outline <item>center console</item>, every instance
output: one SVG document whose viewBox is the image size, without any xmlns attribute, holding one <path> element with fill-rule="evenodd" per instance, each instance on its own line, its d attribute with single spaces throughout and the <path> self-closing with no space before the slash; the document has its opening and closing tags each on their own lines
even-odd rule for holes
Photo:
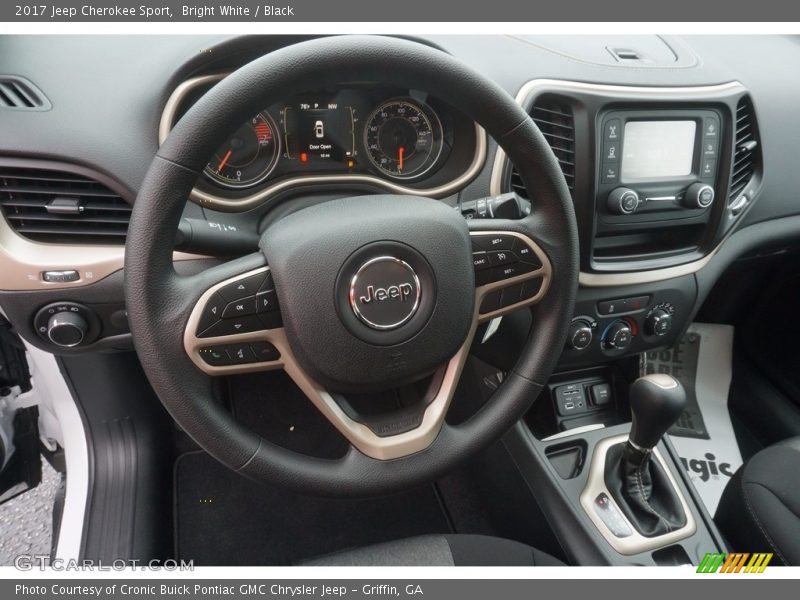
<svg viewBox="0 0 800 600">
<path fill-rule="evenodd" d="M 687 329 L 702 302 L 696 276 L 756 200 L 762 174 L 756 113 L 746 89 L 739 83 L 680 88 L 645 88 L 538 79 L 523 86 L 517 98 L 537 124 L 557 157 L 572 195 L 579 228 L 581 271 L 574 316 L 556 371 L 528 415 L 504 440 L 571 561 L 577 564 L 698 564 L 706 553 L 727 551 L 724 543 L 664 432 L 680 416 L 671 381 L 642 379 L 644 354 L 673 346 Z M 535 213 L 538 200 L 528 194 L 512 166 L 499 151 L 494 167 L 491 192 L 496 198 L 512 191 L 525 198 Z M 642 426 L 655 435 L 641 437 Z"/>
</svg>

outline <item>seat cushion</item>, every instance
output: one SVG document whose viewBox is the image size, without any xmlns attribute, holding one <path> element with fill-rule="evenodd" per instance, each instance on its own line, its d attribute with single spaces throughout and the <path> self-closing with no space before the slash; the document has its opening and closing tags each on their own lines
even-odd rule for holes
<svg viewBox="0 0 800 600">
<path fill-rule="evenodd" d="M 772 552 L 777 560 L 786 565 L 800 565 L 800 437 L 796 437 L 762 450 L 753 457 L 736 472 L 724 491 L 714 520 L 731 546 L 731 550 L 739 552 Z"/>
<path fill-rule="evenodd" d="M 510 540 L 487 536 L 461 534 L 463 535 L 431 535 L 415 537 L 340 552 L 307 561 L 302 564 L 312 566 L 564 566 L 558 559 L 524 544 Z"/>
</svg>

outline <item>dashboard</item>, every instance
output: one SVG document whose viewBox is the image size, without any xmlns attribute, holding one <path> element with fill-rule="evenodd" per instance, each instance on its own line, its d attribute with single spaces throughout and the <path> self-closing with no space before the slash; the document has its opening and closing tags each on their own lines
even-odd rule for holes
<svg viewBox="0 0 800 600">
<path fill-rule="evenodd" d="M 793 70 L 800 57 L 800 42 L 788 37 L 686 37 L 605 35 L 601 36 L 427 36 L 416 40 L 454 55 L 494 80 L 529 112 L 552 148 L 572 193 L 579 232 L 581 275 L 572 336 L 562 354 L 561 369 L 594 365 L 671 344 L 694 315 L 722 271 L 741 253 L 794 239 L 800 228 L 800 171 L 795 166 L 800 127 L 795 115 L 800 86 Z M 97 36 L 6 36 L 0 59 L 0 74 L 19 74 L 46 99 L 39 110 L 0 110 L 0 264 L 3 273 L 0 305 L 31 344 L 65 353 L 131 347 L 124 317 L 122 264 L 127 220 L 148 164 L 179 118 L 228 73 L 271 50 L 302 40 L 295 36 Z M 470 218 L 507 217 L 508 199 L 528 194 L 502 150 L 456 108 L 423 91 L 392 86 L 390 71 L 383 82 L 352 81 L 343 68 L 341 83 L 328 89 L 312 89 L 265 106 L 224 139 L 195 183 L 176 244 L 176 269 L 186 270 L 251 252 L 271 223 L 294 211 L 338 197 L 387 193 L 435 198 Z M 50 310 L 75 312 L 87 322 L 86 337 L 76 347 L 56 348 L 48 339 L 46 318 Z M 635 60 L 614 55 L 613 48 L 634 49 Z M 542 199 L 525 198 L 531 211 L 543 210 Z M 785 56 L 765 69 L 758 57 Z M 232 231 L 249 246 L 229 245 Z"/>
<path fill-rule="evenodd" d="M 559 362 L 537 405 L 558 427 L 599 421 L 609 413 L 609 373 L 620 367 L 635 369 L 644 357 L 672 347 L 700 312 L 721 310 L 720 295 L 735 296 L 741 287 L 718 285 L 742 258 L 768 260 L 800 244 L 799 79 L 800 39 L 781 36 L 623 36 L 605 33 L 592 36 L 424 36 L 413 39 L 452 55 L 495 82 L 529 114 L 549 144 L 571 193 L 578 231 L 580 275 L 566 346 L 549 349 Z M 5 317 L 30 348 L 58 355 L 73 383 L 94 390 L 104 408 L 113 397 L 127 416 L 148 389 L 137 361 L 127 320 L 124 266 L 128 225 L 142 181 L 162 142 L 197 100 L 232 71 L 265 54 L 309 37 L 276 35 L 86 36 L 36 36 L 0 37 L 0 90 L 22 89 L 30 106 L 7 106 L 14 96 L 0 96 L 0 322 Z M 455 108 L 422 90 L 394 87 L 390 70 L 382 82 L 352 81 L 343 64 L 340 84 L 328 89 L 311 89 L 263 106 L 224 138 L 202 172 L 186 171 L 185 178 L 195 186 L 183 208 L 172 256 L 175 272 L 191 275 L 256 251 L 264 232 L 286 215 L 346 196 L 368 205 L 373 194 L 424 196 L 472 219 L 514 218 L 514 211 L 547 211 L 547 199 L 531 196 L 501 147 Z M 493 234 L 472 248 L 476 279 L 494 287 L 484 314 L 491 318 L 536 289 L 503 282 L 530 268 L 530 251 L 509 236 Z M 528 333 L 550 325 L 526 308 L 480 324 L 470 351 L 499 370 L 513 364 Z M 253 287 L 255 313 L 243 317 L 257 328 L 282 318 L 266 278 L 220 284 Z M 216 327 L 235 328 L 242 323 L 225 316 L 228 308 L 248 310 L 248 302 L 222 296 L 208 305 Z M 546 229 L 540 237 L 545 253 L 560 241 Z M 208 360 L 234 361 L 233 347 L 222 356 L 205 347 Z M 559 451 L 539 458 L 530 473 L 565 454 Z M 144 388 L 121 389 L 128 375 L 143 382 Z M 195 300 L 173 294 L 174 310 Z M 552 261 L 552 281 L 561 276 L 563 266 Z M 542 418 L 536 409 L 526 417 L 530 425 Z M 255 298 L 273 300 L 266 310 Z"/>
<path fill-rule="evenodd" d="M 422 91 L 362 83 L 337 86 L 330 89 L 312 90 L 265 107 L 225 140 L 211 159 L 196 187 L 192 198 L 202 204 L 229 211 L 244 210 L 269 199 L 290 187 L 318 184 L 370 184 L 389 191 L 439 196 L 447 193 L 476 174 L 485 155 L 485 133 L 457 110 Z M 160 122 L 159 137 L 162 143 L 172 127 L 200 96 L 225 77 L 223 73 L 188 79 L 176 88 L 167 103 Z"/>
</svg>

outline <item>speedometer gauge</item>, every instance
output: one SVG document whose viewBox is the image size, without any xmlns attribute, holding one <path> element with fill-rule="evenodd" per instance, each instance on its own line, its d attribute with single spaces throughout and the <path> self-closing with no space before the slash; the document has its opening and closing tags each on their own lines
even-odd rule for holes
<svg viewBox="0 0 800 600">
<path fill-rule="evenodd" d="M 386 175 L 395 179 L 406 179 L 420 176 L 431 169 L 437 162 L 442 150 L 442 126 L 436 114 L 426 105 L 411 99 L 393 99 L 382 104 L 367 119 L 364 136 L 367 154 L 373 165 Z"/>
<path fill-rule="evenodd" d="M 268 113 L 262 112 L 244 124 L 222 144 L 204 170 L 205 174 L 216 183 L 232 188 L 244 188 L 257 184 L 269 176 L 276 166 L 280 152 L 280 140 L 273 120 Z"/>
</svg>

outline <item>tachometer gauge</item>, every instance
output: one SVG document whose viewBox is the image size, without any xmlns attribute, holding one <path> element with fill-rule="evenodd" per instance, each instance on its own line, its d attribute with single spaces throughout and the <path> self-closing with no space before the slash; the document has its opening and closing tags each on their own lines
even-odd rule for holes
<svg viewBox="0 0 800 600">
<path fill-rule="evenodd" d="M 384 103 L 375 110 L 366 121 L 364 137 L 367 154 L 371 162 L 383 173 L 395 179 L 406 179 L 420 176 L 432 168 L 437 162 L 442 150 L 442 125 L 436 114 L 426 105 L 411 99 L 393 99 Z"/>
<path fill-rule="evenodd" d="M 280 140 L 273 120 L 268 113 L 262 112 L 244 124 L 232 135 L 228 138 L 211 159 L 204 171 L 211 180 L 226 187 L 235 188 L 245 188 L 257 184 L 269 176 L 276 166 L 280 152 Z"/>
</svg>

